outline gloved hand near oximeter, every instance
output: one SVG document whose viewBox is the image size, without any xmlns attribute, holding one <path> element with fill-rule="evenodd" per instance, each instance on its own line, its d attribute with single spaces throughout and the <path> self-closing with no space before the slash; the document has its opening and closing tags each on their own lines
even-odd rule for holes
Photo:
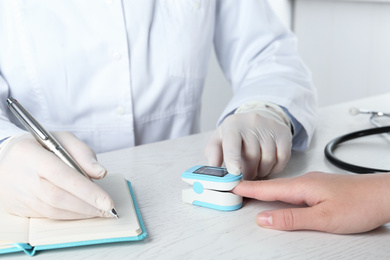
<svg viewBox="0 0 390 260">
<path fill-rule="evenodd" d="M 234 114 L 227 117 L 212 135 L 205 149 L 205 155 L 210 166 L 221 166 L 224 161 L 229 173 L 238 175 L 243 172 L 243 178 L 249 180 L 265 177 L 270 174 L 281 172 L 284 168 L 291 156 L 292 140 L 292 133 L 290 120 L 284 111 L 279 106 L 269 102 L 256 101 L 246 103 L 237 109 Z"/>
</svg>

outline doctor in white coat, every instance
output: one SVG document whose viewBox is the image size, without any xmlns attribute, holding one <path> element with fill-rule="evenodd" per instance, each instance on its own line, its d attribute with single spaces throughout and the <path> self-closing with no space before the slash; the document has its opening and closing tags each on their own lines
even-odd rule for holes
<svg viewBox="0 0 390 260">
<path fill-rule="evenodd" d="M 243 173 L 245 179 L 253 179 L 282 171 L 290 157 L 291 149 L 303 150 L 309 145 L 314 129 L 316 91 L 311 83 L 310 74 L 298 56 L 296 50 L 296 38 L 275 16 L 266 0 L 168 0 L 44 1 L 16 1 L 0 1 L 0 166 L 0 202 L 10 212 L 17 215 L 66 219 L 107 216 L 114 203 L 105 192 L 69 167 L 37 143 L 10 112 L 6 105 L 6 99 L 11 96 L 20 101 L 48 131 L 52 132 L 92 178 L 103 178 L 107 171 L 96 160 L 95 152 L 103 152 L 192 134 L 199 131 L 200 102 L 210 53 L 214 46 L 221 68 L 230 82 L 234 94 L 221 116 L 216 130 L 204 151 L 210 165 L 220 166 L 223 162 L 232 174 Z"/>
</svg>

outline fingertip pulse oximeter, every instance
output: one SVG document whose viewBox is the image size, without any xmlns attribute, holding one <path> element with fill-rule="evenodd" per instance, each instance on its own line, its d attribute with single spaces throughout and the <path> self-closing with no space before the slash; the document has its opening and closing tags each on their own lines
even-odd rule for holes
<svg viewBox="0 0 390 260">
<path fill-rule="evenodd" d="M 192 188 L 182 189 L 182 198 L 184 202 L 203 207 L 224 211 L 231 211 L 239 209 L 242 207 L 243 198 L 230 192 L 242 179 L 242 174 L 238 175 L 231 175 L 225 168 L 208 166 L 197 165 L 188 169 L 181 175 L 183 180 L 192 186 Z"/>
</svg>

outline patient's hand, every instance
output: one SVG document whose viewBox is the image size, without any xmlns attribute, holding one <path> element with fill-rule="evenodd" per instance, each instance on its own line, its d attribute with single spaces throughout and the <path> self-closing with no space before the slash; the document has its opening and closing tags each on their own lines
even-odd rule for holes
<svg viewBox="0 0 390 260">
<path fill-rule="evenodd" d="M 390 173 L 357 175 L 331 174 L 319 172 L 312 172 L 299 177 L 289 178 L 284 178 L 262 181 L 245 181 L 236 186 L 233 191 L 235 194 L 264 201 L 281 201 L 304 206 L 300 208 L 291 208 L 263 211 L 257 215 L 256 222 L 262 227 L 281 230 L 316 230 L 340 234 L 357 233 L 372 230 L 390 221 Z"/>
</svg>

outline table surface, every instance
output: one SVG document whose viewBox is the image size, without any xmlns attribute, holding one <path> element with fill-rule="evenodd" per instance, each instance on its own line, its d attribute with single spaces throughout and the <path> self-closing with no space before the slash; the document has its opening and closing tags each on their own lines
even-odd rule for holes
<svg viewBox="0 0 390 260">
<path fill-rule="evenodd" d="M 386 225 L 367 233 L 352 235 L 337 235 L 311 231 L 284 232 L 260 228 L 255 224 L 255 217 L 260 211 L 284 207 L 288 205 L 280 202 L 267 202 L 245 199 L 243 209 L 231 212 L 223 212 L 182 203 L 181 190 L 189 186 L 181 180 L 181 173 L 192 165 L 207 164 L 202 152 L 211 132 L 185 137 L 97 155 L 99 161 L 108 168 L 109 173 L 122 173 L 132 184 L 148 234 L 145 241 L 106 244 L 44 251 L 37 254 L 34 259 L 189 259 L 335 259 L 374 259 L 390 257 L 390 224 Z M 350 116 L 348 112 L 350 107 L 355 107 L 386 111 L 390 110 L 390 93 L 388 94 L 336 105 L 319 109 L 318 126 L 309 150 L 305 152 L 294 152 L 286 169 L 276 177 L 288 177 L 300 175 L 310 171 L 343 172 L 326 161 L 323 150 L 328 141 L 342 134 L 371 127 L 366 115 Z M 340 156 L 346 155 L 351 160 L 358 158 L 361 163 L 361 149 L 348 149 L 365 145 L 371 152 L 364 154 L 364 162 L 376 167 L 390 168 L 390 149 L 378 148 L 383 159 L 379 159 L 376 145 L 385 147 L 382 136 L 376 136 L 369 142 L 365 140 L 354 142 L 345 152 L 341 151 Z M 10 259 L 27 258 L 22 252 L 3 256 Z"/>
</svg>

